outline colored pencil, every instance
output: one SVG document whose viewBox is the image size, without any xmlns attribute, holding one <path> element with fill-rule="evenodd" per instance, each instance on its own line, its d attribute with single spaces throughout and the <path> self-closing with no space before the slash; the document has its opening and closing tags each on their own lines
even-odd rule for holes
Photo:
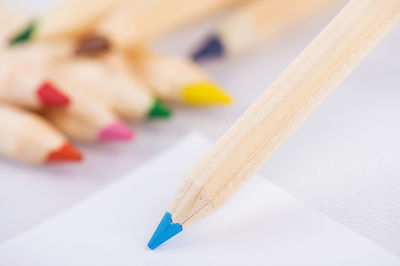
<svg viewBox="0 0 400 266">
<path fill-rule="evenodd" d="M 338 0 L 299 0 L 295 1 L 289 0 L 259 0 L 249 3 L 238 10 L 228 17 L 224 23 L 199 46 L 191 56 L 196 61 L 201 61 L 239 54 L 245 51 L 260 45 L 267 41 L 272 39 L 305 20 L 338 2 Z"/>
<path fill-rule="evenodd" d="M 50 107 L 64 107 L 68 105 L 70 101 L 67 95 L 63 93 L 57 85 L 49 81 L 47 73 L 47 62 L 47 46 L 32 45 L 30 46 L 21 46 L 9 49 L 0 49 L 0 99 L 25 107 L 33 109 L 38 109 Z"/>
<path fill-rule="evenodd" d="M 0 48 L 2 48 L 8 45 L 7 41 L 5 40 L 9 40 L 14 33 L 26 24 L 29 20 L 29 18 L 22 13 L 24 12 L 20 12 L 20 11 L 10 7 L 2 5 L 2 7 L 0 7 L 0 37 L 1 43 Z"/>
<path fill-rule="evenodd" d="M 75 40 L 92 31 L 96 23 L 108 12 L 124 0 L 65 0 L 50 9 L 43 16 L 36 20 L 31 21 L 20 30 L 16 32 L 12 38 L 10 38 L 10 44 L 22 43 L 32 39 L 38 39 L 45 40 L 61 38 L 70 38 Z"/>
<path fill-rule="evenodd" d="M 144 52 L 139 56 L 134 57 L 131 61 L 133 62 L 135 71 L 143 78 L 158 97 L 164 101 L 182 103 L 199 106 L 216 105 L 225 105 L 231 103 L 231 98 L 228 93 L 223 90 L 212 81 L 207 76 L 201 69 L 189 60 L 170 56 Z"/>
<path fill-rule="evenodd" d="M 146 42 L 160 37 L 165 34 L 191 22 L 201 19 L 216 12 L 245 0 L 218 0 L 196 1 L 174 0 L 149 0 L 147 1 L 127 1 L 113 10 L 103 19 L 98 24 L 96 30 L 96 35 L 104 36 L 108 38 L 114 47 L 123 49 L 135 46 L 136 44 Z"/>
<path fill-rule="evenodd" d="M 95 141 L 125 141 L 133 139 L 133 132 L 128 126 L 118 119 L 108 107 L 102 103 L 100 103 L 83 92 L 85 90 L 77 88 L 78 85 L 68 80 L 59 78 L 55 76 L 57 83 L 62 85 L 63 90 L 68 92 L 72 99 L 70 106 L 64 109 L 60 108 L 48 110 L 44 112 L 45 117 L 50 120 L 53 124 L 68 136 L 77 140 L 90 142 Z"/>
<path fill-rule="evenodd" d="M 46 121 L 37 115 L 10 105 L 1 102 L 0 105 L 0 152 L 1 156 L 26 163 L 35 164 L 74 161 L 81 161 L 82 157 L 81 153 L 67 141 L 65 137 Z"/>
<path fill-rule="evenodd" d="M 168 118 L 171 114 L 171 110 L 160 101 L 156 99 L 141 80 L 133 73 L 123 57 L 116 54 L 110 54 L 100 58 L 74 58 L 65 62 L 60 63 L 54 68 L 57 73 L 65 78 L 75 82 L 80 85 L 79 88 L 85 90 L 85 92 L 98 101 L 103 102 L 109 106 L 121 117 L 130 120 L 134 119 L 153 118 Z"/>
<path fill-rule="evenodd" d="M 348 75 L 391 29 L 400 19 L 400 0 L 351 0 L 346 6 L 265 92 L 233 125 L 204 157 L 189 171 L 183 184 L 148 244 L 152 250 L 184 229 L 206 216 L 225 203 L 281 144 L 329 94 Z"/>
</svg>

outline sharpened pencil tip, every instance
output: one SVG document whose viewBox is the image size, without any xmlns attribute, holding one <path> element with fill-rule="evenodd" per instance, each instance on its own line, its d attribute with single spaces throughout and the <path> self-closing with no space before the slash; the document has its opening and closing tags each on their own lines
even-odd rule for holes
<svg viewBox="0 0 400 266">
<path fill-rule="evenodd" d="M 98 140 L 103 141 L 124 140 L 129 140 L 133 139 L 134 134 L 132 130 L 124 123 L 120 121 L 118 121 L 106 127 L 100 131 L 98 136 Z"/>
<path fill-rule="evenodd" d="M 188 84 L 183 88 L 183 100 L 187 103 L 193 105 L 203 106 L 220 105 L 226 105 L 232 102 L 231 96 L 227 93 L 221 88 L 214 83 L 209 81 L 199 81 L 201 82 L 196 82 Z"/>
<path fill-rule="evenodd" d="M 148 247 L 153 250 L 171 238 L 177 234 L 182 231 L 182 225 L 178 223 L 173 223 L 172 218 L 170 213 L 166 212 L 157 228 L 152 237 L 148 243 Z"/>
<path fill-rule="evenodd" d="M 70 143 L 66 142 L 59 148 L 57 150 L 53 151 L 47 156 L 46 161 L 48 163 L 75 161 L 75 162 L 80 161 L 84 158 L 83 157 L 79 150 L 74 147 Z"/>
<path fill-rule="evenodd" d="M 151 109 L 148 114 L 148 118 L 161 118 L 165 119 L 169 118 L 172 114 L 172 110 L 159 100 L 157 99 L 155 99 L 151 108 Z"/>
<path fill-rule="evenodd" d="M 64 107 L 68 106 L 70 102 L 69 98 L 62 93 L 58 88 L 51 83 L 49 82 L 43 82 L 37 90 L 37 96 L 44 107 Z"/>
<path fill-rule="evenodd" d="M 191 57 L 195 62 L 206 61 L 206 60 L 219 58 L 224 56 L 225 52 L 225 50 L 222 42 L 218 36 L 214 35 L 213 35 L 209 37 L 208 37 L 205 42 L 201 44 L 199 48 L 193 53 Z"/>
<path fill-rule="evenodd" d="M 111 44 L 109 40 L 105 37 L 100 35 L 91 35 L 84 38 L 79 42 L 75 51 L 76 55 L 91 56 L 98 56 L 107 52 L 111 49 Z"/>
<path fill-rule="evenodd" d="M 34 34 L 37 27 L 37 21 L 31 21 L 28 25 L 19 32 L 13 37 L 9 40 L 9 45 L 14 45 L 27 42 L 32 39 Z"/>
</svg>

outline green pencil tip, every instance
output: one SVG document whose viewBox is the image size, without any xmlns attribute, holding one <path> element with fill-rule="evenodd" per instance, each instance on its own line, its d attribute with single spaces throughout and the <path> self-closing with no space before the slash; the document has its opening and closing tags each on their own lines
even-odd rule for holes
<svg viewBox="0 0 400 266">
<path fill-rule="evenodd" d="M 11 46 L 14 45 L 27 42 L 32 39 L 35 31 L 37 27 L 37 21 L 33 20 L 24 28 L 8 41 Z"/>
<path fill-rule="evenodd" d="M 160 100 L 156 99 L 155 99 L 151 109 L 148 114 L 148 117 L 151 118 L 169 118 L 172 114 L 172 112 L 170 108 L 169 108 L 163 103 Z"/>
</svg>

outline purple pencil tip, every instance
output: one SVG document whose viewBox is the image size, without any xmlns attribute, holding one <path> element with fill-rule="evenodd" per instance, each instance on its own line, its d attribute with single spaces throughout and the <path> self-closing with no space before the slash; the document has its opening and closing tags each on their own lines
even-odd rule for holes
<svg viewBox="0 0 400 266">
<path fill-rule="evenodd" d="M 223 44 L 221 40 L 218 36 L 214 35 L 213 35 L 208 38 L 207 38 L 205 42 L 201 44 L 199 48 L 191 55 L 192 59 L 196 62 L 205 61 L 210 59 L 214 59 L 219 58 L 224 56 L 225 52 L 225 50 Z"/>
</svg>

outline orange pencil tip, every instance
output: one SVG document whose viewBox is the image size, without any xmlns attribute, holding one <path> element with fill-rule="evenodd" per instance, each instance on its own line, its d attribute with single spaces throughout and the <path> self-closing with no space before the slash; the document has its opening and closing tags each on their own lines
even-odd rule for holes
<svg viewBox="0 0 400 266">
<path fill-rule="evenodd" d="M 48 163 L 60 162 L 75 161 L 80 161 L 84 158 L 83 157 L 80 151 L 70 144 L 70 143 L 67 142 L 64 144 L 58 149 L 48 154 L 46 161 Z"/>
</svg>

